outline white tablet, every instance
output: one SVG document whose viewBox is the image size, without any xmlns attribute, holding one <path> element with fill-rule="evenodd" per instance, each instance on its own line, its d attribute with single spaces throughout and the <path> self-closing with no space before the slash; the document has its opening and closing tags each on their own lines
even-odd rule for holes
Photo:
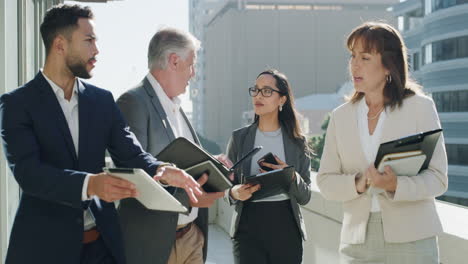
<svg viewBox="0 0 468 264">
<path fill-rule="evenodd" d="M 133 183 L 140 194 L 136 199 L 148 209 L 152 210 L 169 211 L 185 213 L 189 210 L 184 206 L 166 190 L 143 170 L 142 169 L 124 168 L 109 168 L 105 167 L 103 171 L 116 177 L 121 178 Z"/>
</svg>

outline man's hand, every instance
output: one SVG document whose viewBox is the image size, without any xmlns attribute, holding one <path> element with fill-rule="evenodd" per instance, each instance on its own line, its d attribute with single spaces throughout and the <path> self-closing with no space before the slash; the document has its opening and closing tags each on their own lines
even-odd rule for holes
<svg viewBox="0 0 468 264">
<path fill-rule="evenodd" d="M 198 201 L 197 196 L 202 195 L 202 191 L 199 183 L 193 179 L 193 177 L 188 174 L 183 170 L 170 166 L 164 166 L 157 169 L 156 175 L 152 178 L 158 181 L 163 181 L 169 185 L 176 187 L 183 188 L 186 192 L 192 203 L 197 203 Z"/>
<path fill-rule="evenodd" d="M 132 197 L 137 197 L 138 195 L 135 185 L 127 181 L 113 176 L 106 173 L 96 174 L 90 175 L 88 183 L 87 192 L 88 196 L 96 195 L 101 199 L 107 202 L 111 202 L 122 199 Z"/>
<path fill-rule="evenodd" d="M 202 195 L 198 196 L 198 202 L 196 203 L 190 202 L 192 203 L 190 203 L 192 207 L 204 208 L 208 208 L 218 199 L 224 196 L 224 192 L 213 192 L 209 193 L 205 192 L 202 188 Z M 206 183 L 208 179 L 208 176 L 205 172 L 197 181 L 200 185 L 201 186 L 202 186 Z"/>
<path fill-rule="evenodd" d="M 260 189 L 260 185 L 258 184 L 238 184 L 240 185 L 236 185 L 230 190 L 230 195 L 233 199 L 243 201 L 247 200 L 251 198 L 252 194 Z"/>
<path fill-rule="evenodd" d="M 233 165 L 232 161 L 224 154 L 218 154 L 220 155 L 215 155 L 214 157 L 228 168 L 231 168 Z"/>
<path fill-rule="evenodd" d="M 233 165 L 232 161 L 224 154 L 218 154 L 220 155 L 215 155 L 214 157 L 228 168 L 230 169 Z M 230 173 L 228 177 L 231 181 L 231 182 L 234 181 L 234 173 Z"/>
</svg>

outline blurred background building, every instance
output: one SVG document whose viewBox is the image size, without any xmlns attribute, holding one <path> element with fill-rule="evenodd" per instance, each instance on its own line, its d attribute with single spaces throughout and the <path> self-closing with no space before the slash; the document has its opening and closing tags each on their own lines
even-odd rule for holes
<svg viewBox="0 0 468 264">
<path fill-rule="evenodd" d="M 412 68 L 413 77 L 417 79 L 424 87 L 425 91 L 431 93 L 438 110 L 444 133 L 449 165 L 449 189 L 443 199 L 461 204 L 468 205 L 468 0 L 409 0 L 393 6 L 393 12 L 398 18 L 401 30 L 407 45 Z"/>
<path fill-rule="evenodd" d="M 367 20 L 384 20 L 396 26 L 397 20 L 389 10 L 392 5 L 397 4 L 398 0 L 339 0 L 335 1 L 325 0 L 299 0 L 295 1 L 267 0 L 250 1 L 246 0 L 203 0 L 190 2 L 190 29 L 202 42 L 203 48 L 198 57 L 196 82 L 191 86 L 191 97 L 193 104 L 193 121 L 198 131 L 207 138 L 214 141 L 224 149 L 232 131 L 242 126 L 251 117 L 243 113 L 252 109 L 251 100 L 247 92 L 248 87 L 254 84 L 257 74 L 269 67 L 277 68 L 288 76 L 296 98 L 317 94 L 335 94 L 348 79 L 347 63 L 349 55 L 344 43 L 347 35 L 353 28 Z M 314 120 L 308 120 L 309 124 L 319 127 L 324 116 L 320 116 Z M 337 104 L 331 103 L 325 111 L 331 110 Z M 306 106 L 307 102 L 300 104 Z"/>
<path fill-rule="evenodd" d="M 320 128 L 325 114 L 343 102 L 343 97 L 352 91 L 352 84 L 348 82 L 347 64 L 348 54 L 344 44 L 347 34 L 356 26 L 365 20 L 384 20 L 398 27 L 407 43 L 412 77 L 424 86 L 425 92 L 431 94 L 439 112 L 445 138 L 449 165 L 449 190 L 443 199 L 461 204 L 468 205 L 468 0 L 409 0 L 405 1 L 391 0 L 373 1 L 355 0 L 351 1 L 303 0 L 296 1 L 266 0 L 202 0 L 190 2 L 190 31 L 202 41 L 203 47 L 198 58 L 196 79 L 191 86 L 191 97 L 193 104 L 193 122 L 199 132 L 207 139 L 216 142 L 223 151 L 233 130 L 251 122 L 253 113 L 250 99 L 246 89 L 253 84 L 257 74 L 265 68 L 272 67 L 284 72 L 289 77 L 296 100 L 297 107 L 303 116 L 302 123 L 309 136 L 322 133 Z"/>
</svg>

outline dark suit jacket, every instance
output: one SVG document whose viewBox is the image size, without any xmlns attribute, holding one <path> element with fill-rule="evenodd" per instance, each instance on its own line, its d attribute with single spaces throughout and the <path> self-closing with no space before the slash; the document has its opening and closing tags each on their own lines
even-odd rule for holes
<svg viewBox="0 0 468 264">
<path fill-rule="evenodd" d="M 296 143 L 285 133 L 283 133 L 283 141 L 286 160 L 287 164 L 295 167 L 296 171 L 296 181 L 292 183 L 289 192 L 291 205 L 294 216 L 299 229 L 304 240 L 306 240 L 307 236 L 305 226 L 299 204 L 304 205 L 309 202 L 311 197 L 310 174 L 310 159 L 306 156 L 304 141 L 301 145 Z M 254 124 L 234 131 L 228 144 L 227 151 L 229 159 L 233 162 L 235 162 L 248 153 L 254 147 L 256 131 L 258 126 L 255 122 Z M 240 219 L 244 202 L 239 201 L 235 203 L 235 211 L 233 215 L 233 223 L 231 226 L 230 235 L 234 238 Z M 247 162 L 242 167 L 242 172 L 244 176 L 250 176 L 251 163 Z M 235 184 L 239 184 L 240 180 L 240 174 L 235 172 Z"/>
<path fill-rule="evenodd" d="M 147 210 L 136 199 L 126 199 L 121 201 L 119 211 L 125 243 L 127 259 L 129 263 L 147 264 L 166 264 L 175 240 L 175 234 L 178 218 L 178 213 Z M 156 155 L 171 142 L 176 139 L 166 114 L 157 95 L 146 77 L 142 82 L 122 95 L 116 102 L 129 123 L 131 129 L 141 143 L 144 150 Z M 205 236 L 204 253 L 204 259 L 206 259 L 208 226 L 208 208 L 199 208 L 198 216 L 195 222 Z M 188 207 L 190 206 L 188 197 L 183 189 L 176 188 L 173 194 L 181 203 Z M 181 111 L 191 131 L 196 144 L 200 144 L 196 133 L 182 110 Z"/>
<path fill-rule="evenodd" d="M 77 157 L 67 122 L 54 92 L 42 74 L 38 73 L 34 79 L 23 86 L 0 97 L 0 112 L 1 132 L 5 154 L 13 174 L 23 191 L 12 229 L 6 261 L 9 264 L 26 264 L 35 263 L 68 264 L 79 263 L 82 246 L 83 232 L 83 210 L 90 206 L 104 241 L 119 264 L 125 263 L 120 228 L 114 203 L 101 202 L 103 209 L 99 211 L 93 202 L 81 202 L 83 180 L 88 173 L 100 173 L 105 165 L 105 151 L 108 150 L 117 166 L 144 168 L 150 175 L 154 174 L 159 163 L 150 155 L 144 152 L 132 133 L 130 133 L 120 112 L 110 92 L 80 81 L 78 86 L 79 128 L 79 151 Z"/>
</svg>

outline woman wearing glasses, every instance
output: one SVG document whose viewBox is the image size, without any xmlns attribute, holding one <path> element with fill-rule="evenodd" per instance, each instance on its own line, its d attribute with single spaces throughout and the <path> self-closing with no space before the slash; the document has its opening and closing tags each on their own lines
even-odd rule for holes
<svg viewBox="0 0 468 264">
<path fill-rule="evenodd" d="M 306 233 L 299 205 L 304 205 L 308 203 L 311 196 L 310 181 L 310 162 L 306 139 L 301 133 L 294 104 L 294 99 L 286 76 L 276 70 L 267 70 L 258 75 L 254 86 L 249 89 L 255 113 L 255 118 L 253 124 L 233 132 L 227 150 L 228 156 L 234 163 L 257 145 L 264 148 L 252 157 L 251 162 L 246 162 L 240 170 L 235 173 L 235 186 L 229 191 L 231 204 L 235 205 L 234 221 L 231 230 L 234 248 L 234 256 L 236 264 L 261 263 L 288 263 L 293 264 L 302 262 L 302 240 L 306 238 Z M 280 190 L 271 196 L 255 200 L 249 199 L 261 186 L 242 183 L 244 177 L 264 172 L 259 165 L 273 169 L 280 169 L 290 165 L 294 166 L 296 173 L 292 176 L 289 191 Z M 268 152 L 274 153 L 275 164 L 257 161 Z"/>
</svg>

